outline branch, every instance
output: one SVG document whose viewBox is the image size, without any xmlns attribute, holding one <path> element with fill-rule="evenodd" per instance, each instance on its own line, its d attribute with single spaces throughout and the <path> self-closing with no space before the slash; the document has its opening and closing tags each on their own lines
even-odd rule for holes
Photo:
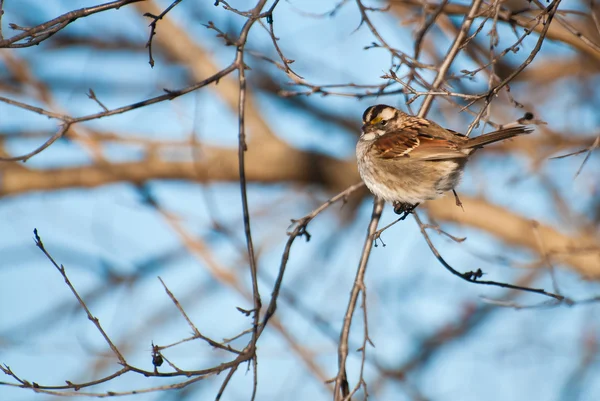
<svg viewBox="0 0 600 401">
<path fill-rule="evenodd" d="M 535 228 L 532 220 L 481 199 L 461 196 L 465 211 L 455 207 L 452 200 L 448 197 L 432 202 L 427 202 L 424 206 L 432 219 L 439 221 L 452 222 L 479 229 L 491 234 L 508 245 L 524 248 L 539 254 L 539 244 L 534 233 L 534 229 L 538 231 L 540 237 L 545 245 L 547 256 L 554 262 L 569 265 L 586 279 L 600 280 L 600 240 L 593 235 L 581 233 L 571 236 L 562 233 L 551 227 L 541 224 Z"/>
<path fill-rule="evenodd" d="M 600 52 L 582 41 L 581 38 L 564 28 L 559 26 L 553 25 L 548 29 L 547 38 L 553 40 L 560 41 L 574 47 L 575 49 L 595 58 L 596 60 L 600 60 Z M 509 10 L 503 10 L 497 16 L 498 20 L 511 24 L 515 24 L 524 28 L 531 29 L 538 33 L 543 31 L 544 27 L 539 25 L 536 26 L 531 17 L 526 15 L 514 14 Z M 424 5 L 421 0 L 396 0 L 390 1 L 393 11 L 402 16 L 406 15 L 406 10 L 401 10 L 399 5 L 405 5 L 414 6 L 422 8 Z M 450 3 L 444 6 L 442 12 L 447 15 L 463 15 L 469 12 L 470 6 Z M 493 9 L 489 8 L 486 10 L 482 10 L 478 17 L 494 17 L 494 13 Z M 426 12 L 435 12 L 438 4 L 432 3 L 425 3 Z"/>
<path fill-rule="evenodd" d="M 112 9 L 118 9 L 126 5 L 145 0 L 119 0 L 108 3 L 76 10 L 66 13 L 58 17 L 39 25 L 30 28 L 24 27 L 20 27 L 15 24 L 8 24 L 12 28 L 23 32 L 10 38 L 3 40 L 0 36 L 0 48 L 21 48 L 30 47 L 38 44 L 47 39 L 67 26 L 71 23 L 80 18 Z M 23 43 L 16 43 L 24 40 L 28 40 Z"/>
</svg>

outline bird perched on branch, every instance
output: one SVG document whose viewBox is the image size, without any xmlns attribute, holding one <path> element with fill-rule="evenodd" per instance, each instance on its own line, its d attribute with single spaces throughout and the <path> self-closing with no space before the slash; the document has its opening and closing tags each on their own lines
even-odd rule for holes
<svg viewBox="0 0 600 401">
<path fill-rule="evenodd" d="M 359 172 L 363 181 L 373 194 L 393 204 L 395 212 L 406 217 L 419 203 L 441 197 L 445 192 L 453 190 L 458 205 L 461 205 L 454 189 L 458 184 L 469 156 L 479 148 L 492 143 L 532 132 L 532 128 L 521 125 L 514 126 L 471 138 L 451 130 L 446 129 L 429 120 L 409 115 L 393 107 L 385 105 L 377 105 L 367 108 L 363 115 L 362 131 L 356 147 Z"/>
</svg>

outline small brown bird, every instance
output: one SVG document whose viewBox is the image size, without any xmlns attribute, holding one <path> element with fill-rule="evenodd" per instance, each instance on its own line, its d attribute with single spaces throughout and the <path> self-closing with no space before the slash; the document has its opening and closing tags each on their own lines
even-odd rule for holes
<svg viewBox="0 0 600 401">
<path fill-rule="evenodd" d="M 441 197 L 447 191 L 454 190 L 459 182 L 468 157 L 476 150 L 488 144 L 510 138 L 518 135 L 531 133 L 533 129 L 522 125 L 514 126 L 471 138 L 451 130 L 446 129 L 429 120 L 409 115 L 393 107 L 385 105 L 376 105 L 367 108 L 363 115 L 362 132 L 356 147 L 359 172 L 365 184 L 373 194 L 393 204 L 395 212 L 405 217 L 421 202 Z"/>
</svg>

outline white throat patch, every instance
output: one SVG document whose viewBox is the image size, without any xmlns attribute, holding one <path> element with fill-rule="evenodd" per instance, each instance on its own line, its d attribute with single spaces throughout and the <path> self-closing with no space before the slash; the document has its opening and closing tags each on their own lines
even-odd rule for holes
<svg viewBox="0 0 600 401">
<path fill-rule="evenodd" d="M 379 136 L 372 132 L 368 132 L 370 133 L 363 134 L 361 138 L 362 140 L 367 141 L 371 141 L 377 138 Z"/>
<path fill-rule="evenodd" d="M 385 130 L 370 130 L 372 131 L 362 134 L 361 139 L 365 141 L 371 141 L 376 139 L 380 137 L 386 133 Z"/>
</svg>

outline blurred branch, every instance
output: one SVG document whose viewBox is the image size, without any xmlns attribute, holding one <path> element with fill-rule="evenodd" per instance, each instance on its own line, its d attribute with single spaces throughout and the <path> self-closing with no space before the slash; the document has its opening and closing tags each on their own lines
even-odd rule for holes
<svg viewBox="0 0 600 401">
<path fill-rule="evenodd" d="M 90 188 L 122 182 L 141 183 L 154 180 L 189 180 L 195 182 L 210 182 L 217 181 L 234 182 L 238 181 L 237 162 L 237 152 L 231 149 L 217 148 L 207 148 L 205 159 L 199 160 L 197 166 L 192 162 L 175 162 L 153 159 L 138 162 L 116 163 L 105 166 L 81 166 L 42 170 L 20 169 L 7 169 L 0 171 L 1 180 L 0 195 L 4 196 L 25 194 L 34 191 L 52 191 L 80 187 Z M 248 152 L 247 178 L 250 183 L 271 183 L 290 182 L 319 184 L 332 191 L 339 191 L 360 180 L 353 161 L 342 161 L 324 156 L 291 149 L 285 156 L 253 149 Z M 428 202 L 424 206 L 435 220 L 465 224 L 488 232 L 510 245 L 524 247 L 538 253 L 538 246 L 533 235 L 530 220 L 486 201 L 461 195 L 466 213 L 455 206 L 453 200 L 449 198 Z M 569 236 L 542 224 L 539 229 L 550 255 L 555 261 L 569 265 L 585 277 L 592 279 L 600 279 L 600 255 L 593 253 L 600 245 L 600 241 L 591 235 Z M 211 168 L 218 159 L 219 169 Z M 584 253 L 581 249 L 590 249 Z"/>
<path fill-rule="evenodd" d="M 70 127 L 74 124 L 98 119 L 127 112 L 153 104 L 173 99 L 218 81 L 223 77 L 234 71 L 237 67 L 235 62 L 224 69 L 218 72 L 214 75 L 202 81 L 179 90 L 167 90 L 165 95 L 158 96 L 128 105 L 113 109 L 76 118 L 63 114 L 54 113 L 47 110 L 0 96 L 0 101 L 20 108 L 61 120 Z M 25 161 L 44 150 L 67 132 L 65 130 L 60 130 L 42 145 L 30 152 L 23 155 L 6 158 L 0 158 L 0 161 Z"/>
<path fill-rule="evenodd" d="M 437 355 L 445 350 L 457 341 L 465 341 L 478 327 L 505 311 L 489 303 L 479 303 L 465 302 L 460 308 L 461 312 L 458 319 L 444 325 L 439 329 L 419 339 L 418 345 L 414 347 L 414 354 L 396 368 L 385 368 L 381 362 L 376 361 L 376 365 L 385 376 L 391 377 L 402 381 L 406 380 L 406 376 L 412 372 L 416 372 L 423 368 Z M 534 272 L 525 273 L 518 281 L 519 286 L 530 286 L 535 278 L 539 277 L 539 272 Z M 503 298 L 506 302 L 513 301 L 524 293 L 516 290 L 509 290 Z"/>
<path fill-rule="evenodd" d="M 81 166 L 39 170 L 0 170 L 2 181 L 0 188 L 0 195 L 15 195 L 33 191 L 47 191 L 79 187 L 89 188 L 121 182 L 142 183 L 150 180 L 171 179 L 185 179 L 198 182 L 228 181 L 238 181 L 238 166 L 237 151 L 230 149 L 204 146 L 206 157 L 197 162 L 187 161 L 168 161 L 157 158 L 151 158 L 138 162 L 113 163 L 106 165 Z M 246 174 L 249 182 L 275 183 L 282 182 L 319 183 L 334 190 L 343 188 L 351 185 L 359 180 L 353 161 L 342 161 L 326 156 L 302 152 L 291 147 L 286 154 L 266 152 L 257 148 L 250 148 L 248 152 L 248 168 Z"/>
<path fill-rule="evenodd" d="M 588 156 L 598 148 L 598 132 L 589 137 L 590 117 L 597 102 L 593 81 L 599 72 L 600 49 L 596 39 L 599 22 L 595 15 L 586 15 L 593 2 L 584 0 L 577 5 L 583 11 L 558 10 L 570 2 L 523 0 L 525 9 L 518 10 L 514 0 L 455 2 L 440 0 L 434 3 L 419 0 L 388 0 L 389 7 L 373 7 L 355 0 L 354 19 L 359 13 L 358 49 L 386 52 L 373 77 L 359 74 L 364 60 L 338 60 L 331 50 L 334 43 L 346 46 L 351 39 L 336 37 L 334 42 L 304 40 L 302 30 L 313 29 L 310 20 L 308 25 L 294 24 L 291 31 L 283 24 L 274 27 L 274 20 L 286 23 L 292 20 L 283 7 L 295 7 L 288 2 L 254 0 L 250 10 L 237 9 L 239 2 L 182 2 L 181 0 L 127 0 L 77 10 L 35 27 L 12 27 L 24 31 L 6 40 L 0 30 L 0 46 L 27 47 L 44 41 L 79 18 L 135 2 L 136 13 L 152 17 L 149 42 L 150 60 L 164 69 L 153 70 L 153 74 L 176 72 L 179 76 L 161 75 L 159 79 L 176 80 L 182 88 L 148 98 L 148 79 L 121 83 L 105 59 L 99 64 L 94 53 L 93 67 L 83 75 L 37 67 L 38 59 L 49 55 L 38 49 L 49 50 L 52 62 L 72 51 L 76 60 L 80 48 L 132 62 L 124 57 L 139 57 L 143 47 L 129 30 L 96 32 L 92 19 L 88 30 L 66 30 L 38 48 L 25 51 L 19 61 L 15 51 L 0 51 L 8 73 L 0 72 L 0 106 L 11 105 L 40 120 L 52 119 L 59 128 L 43 134 L 38 125 L 21 124 L 12 116 L 0 122 L 0 160 L 26 160 L 60 140 L 67 144 L 36 164 L 0 163 L 0 194 L 7 204 L 18 196 L 41 190 L 51 198 L 54 191 L 125 183 L 134 195 L 141 195 L 143 207 L 153 207 L 152 217 L 175 239 L 185 260 L 159 259 L 160 266 L 197 262 L 203 270 L 201 291 L 195 285 L 180 300 L 163 284 L 169 298 L 180 313 L 172 313 L 172 305 L 147 312 L 152 316 L 113 343 L 90 312 L 116 293 L 139 283 L 148 276 L 147 266 L 135 262 L 136 274 L 117 274 L 122 262 L 115 263 L 114 272 L 102 267 L 98 276 L 109 284 L 79 296 L 62 268 L 47 254 L 80 301 L 73 309 L 83 308 L 115 352 L 104 358 L 97 354 L 95 369 L 80 369 L 86 376 L 80 383 L 42 385 L 25 379 L 5 365 L 0 367 L 11 383 L 0 382 L 0 385 L 27 388 L 29 391 L 64 396 L 82 395 L 103 397 L 183 388 L 210 376 L 220 375 L 219 400 L 237 372 L 253 369 L 252 399 L 257 397 L 257 354 L 271 346 L 273 334 L 281 337 L 287 357 L 307 370 L 302 374 L 310 376 L 329 394 L 335 381 L 335 400 L 368 399 L 367 375 L 379 375 L 382 389 L 390 383 L 383 380 L 398 379 L 408 388 L 406 373 L 417 374 L 444 346 L 467 337 L 478 326 L 500 309 L 496 306 L 522 307 L 512 300 L 516 296 L 512 290 L 508 300 L 490 301 L 486 305 L 462 304 L 465 313 L 432 334 L 419 333 L 415 355 L 397 369 L 383 369 L 372 354 L 389 352 L 370 349 L 371 333 L 377 338 L 381 333 L 377 314 L 367 316 L 367 266 L 384 206 L 383 201 L 375 200 L 347 305 L 336 302 L 336 318 L 313 297 L 314 292 L 302 291 L 315 283 L 314 273 L 321 266 L 313 259 L 295 253 L 292 260 L 292 246 L 298 237 L 311 238 L 307 225 L 318 217 L 327 225 L 327 217 L 320 214 L 336 202 L 350 203 L 337 217 L 345 223 L 342 227 L 326 226 L 328 238 L 318 239 L 323 258 L 338 259 L 347 248 L 338 247 L 346 232 L 352 231 L 350 247 L 356 247 L 356 205 L 368 195 L 359 179 L 354 159 L 342 159 L 348 142 L 359 132 L 358 116 L 343 106 L 348 98 L 379 100 L 382 95 L 398 104 L 405 102 L 412 114 L 411 102 L 424 101 L 418 115 L 425 116 L 436 96 L 443 99 L 441 110 L 459 127 L 466 127 L 471 114 L 480 118 L 494 106 L 494 121 L 514 121 L 513 109 L 526 106 L 533 112 L 542 134 L 499 144 L 487 152 L 511 156 L 526 153 L 540 177 L 531 177 L 537 184 L 557 163 L 569 163 L 574 171 L 574 160 L 547 163 L 547 157 L 561 150 L 584 149 Z M 455 206 L 452 197 L 424 203 L 421 207 L 433 221 L 479 230 L 511 248 L 531 252 L 530 269 L 522 279 L 532 280 L 548 268 L 565 267 L 589 279 L 600 280 L 600 240 L 594 220 L 578 212 L 589 204 L 571 203 L 570 187 L 540 190 L 544 209 L 559 214 L 547 218 L 556 228 L 480 198 L 462 196 L 464 211 Z M 99 119 L 159 104 L 210 85 L 209 95 L 195 102 L 196 110 L 190 113 L 187 102 L 177 102 L 178 117 L 186 122 L 180 126 L 191 131 L 189 140 L 182 140 L 177 127 L 163 119 L 166 128 L 156 136 L 139 133 L 136 136 L 121 128 L 100 127 Z M 242 211 L 222 205 L 222 220 L 212 215 L 216 208 L 206 205 L 189 205 L 188 216 L 164 209 L 150 193 L 157 180 L 159 189 L 171 185 L 163 181 L 185 181 L 185 191 L 195 185 L 218 183 L 215 200 L 221 203 L 237 183 L 242 198 Z M 182 305 L 205 306 L 207 294 L 240 297 L 243 328 L 228 329 L 215 340 L 204 335 L 210 331 L 195 324 Z M 163 327 L 172 316 L 183 317 L 192 333 L 152 347 L 153 370 L 128 365 L 128 353 L 151 328 Z M 305 332 L 313 334 L 321 329 L 329 339 L 337 340 L 341 308 L 346 307 L 337 345 L 338 368 L 334 379 L 327 380 L 334 368 L 331 359 L 334 356 L 329 347 L 325 356 L 315 344 L 304 344 L 304 326 L 291 325 L 287 310 L 280 316 L 276 306 L 288 298 L 295 310 L 308 317 Z M 216 347 L 217 357 L 209 356 L 204 369 L 180 370 L 180 362 L 160 352 L 195 340 L 203 348 Z M 142 377 L 167 378 L 165 386 L 138 388 L 125 392 L 84 392 L 80 389 L 106 383 L 125 374 Z M 93 111 L 100 111 L 79 117 L 63 112 L 54 99 L 93 87 L 99 90 L 100 98 L 90 89 Z M 210 119 L 210 144 L 231 138 L 230 124 L 237 115 L 237 148 L 208 145 L 195 137 L 204 124 L 193 124 L 200 110 Z M 586 120 L 564 125 L 568 129 L 556 133 L 537 113 L 552 113 L 558 103 L 562 111 L 580 111 Z M 299 220 L 292 220 L 285 245 L 282 242 L 281 216 L 285 216 L 290 207 L 310 207 L 322 195 L 321 190 L 335 195 Z M 20 334 L 30 330 L 42 331 L 49 321 L 64 318 L 66 307 L 74 303 L 59 303 L 50 317 L 37 314 L 19 328 Z M 401 287 L 416 289 L 415 281 L 392 283 L 390 292 L 402 297 L 396 310 L 386 310 L 384 320 L 403 314 L 409 297 Z M 314 132 L 293 125 L 306 123 L 320 124 L 316 132 L 328 134 L 331 126 L 344 130 L 348 135 L 341 140 L 325 136 L 313 139 Z M 597 199 L 593 171 L 597 160 L 588 157 L 584 177 L 577 184 L 589 183 L 591 207 Z M 306 81 L 289 67 L 288 51 L 300 56 L 314 53 L 300 61 Z M 467 280 L 479 279 L 480 271 L 458 274 L 431 244 L 431 251 L 445 266 Z M 316 265 L 300 271 L 297 281 L 289 280 L 288 264 L 295 262 Z M 112 109 L 122 94 L 142 93 L 135 103 Z M 556 58 L 555 46 L 548 47 L 549 39 L 570 45 L 573 49 Z M 436 224 L 419 224 L 429 243 L 428 228 L 457 240 Z M 248 198 L 248 190 L 278 191 L 276 197 Z M 218 37 L 199 40 L 194 29 L 201 24 Z M 282 48 L 275 34 L 290 35 L 296 48 Z M 260 258 L 268 252 L 278 252 L 282 260 L 275 276 L 270 269 L 274 254 Z M 409 336 L 423 329 L 403 322 L 399 326 L 402 335 Z M 573 92 L 577 100 L 575 107 L 562 103 L 561 94 Z M 311 17 L 332 17 L 348 0 L 337 0 L 333 11 Z M 332 103 L 315 100 L 310 94 L 339 96 Z M 514 252 L 490 262 L 498 264 L 523 256 Z M 13 157 L 10 153 L 44 142 L 38 149 Z M 399 28 L 389 12 L 390 7 L 410 29 Z M 383 299 L 377 287 L 368 292 L 375 305 Z M 330 75 L 343 84 L 323 80 L 320 70 L 328 67 Z M 427 392 L 407 390 L 407 397 L 424 399 Z M 413 57 L 394 47 L 393 42 L 415 51 Z M 92 150 L 91 162 L 73 144 Z M 270 298 L 261 298 L 258 289 L 271 288 Z M 16 16 L 27 22 L 32 13 L 19 11 Z M 285 79 L 297 91 L 281 91 Z M 466 118 L 457 112 L 471 100 Z M 353 341 L 361 335 L 354 317 L 362 321 L 362 341 Z M 519 81 L 514 99 L 509 85 Z M 553 185 L 563 176 L 549 173 Z M 164 200 L 180 202 L 170 191 Z M 598 302 L 598 295 L 577 302 Z M 578 113 L 566 113 L 564 117 L 578 119 Z M 390 41 L 382 33 L 399 34 Z M 338 74 L 329 67 L 342 63 Z M 214 11 L 216 23 L 205 19 Z M 281 387 L 289 396 L 289 381 Z M 356 316 L 357 307 L 362 307 L 362 319 Z M 136 126 L 136 130 L 146 128 L 148 121 Z M 309 387 L 303 377 L 297 386 Z M 258 22 L 265 30 L 252 31 Z M 367 60 L 379 63 L 380 54 Z M 262 301 L 269 305 L 261 316 Z M 530 64 L 545 43 L 535 64 Z M 449 245 L 460 252 L 464 245 Z M 269 383 L 269 376 L 260 377 L 262 383 Z M 311 14 L 297 10 L 292 16 Z M 294 111 L 293 123 L 285 118 Z M 5 2 L 0 0 L 0 20 Z M 401 237 L 397 243 L 401 247 L 407 242 Z M 369 382 L 369 391 L 380 397 Z M 318 328 L 326 319 L 328 329 Z M 114 367 L 115 353 L 121 366 Z M 282 121 L 280 133 L 273 128 Z M 446 258 L 461 265 L 461 259 Z M 329 290 L 340 289 L 338 281 Z M 401 256 L 396 263 L 406 265 Z M 191 393 L 178 393 L 183 399 Z M 168 11 L 178 5 L 177 13 Z M 597 32 L 589 32 L 589 23 Z"/>
<path fill-rule="evenodd" d="M 94 120 L 122 113 L 181 96 L 214 82 L 220 82 L 216 89 L 233 110 L 237 108 L 239 88 L 234 81 L 223 78 L 239 67 L 236 60 L 226 68 L 219 70 L 207 61 L 208 57 L 192 40 L 185 31 L 180 29 L 165 16 L 161 21 L 161 31 L 167 39 L 163 39 L 159 34 L 156 39 L 175 58 L 182 62 L 186 62 L 200 82 L 178 90 L 166 90 L 166 94 L 147 99 L 125 106 L 80 117 L 72 117 L 65 114 L 57 113 L 0 96 L 0 101 L 27 110 L 61 120 L 66 123 L 71 124 Z M 271 131 L 249 99 L 246 108 L 247 120 L 245 124 L 254 134 L 253 138 L 264 137 L 271 139 L 268 143 L 274 152 L 284 146 Z M 26 160 L 42 151 L 63 135 L 65 131 L 59 131 L 41 146 L 26 154 L 9 158 L 0 158 L 4 161 L 11 161 Z M 153 2 L 147 1 L 142 4 L 152 15 L 159 14 L 159 9 Z M 199 59 L 203 59 L 202 63 L 195 62 Z M 207 74 L 212 76 L 206 78 Z"/>
<path fill-rule="evenodd" d="M 184 245 L 192 255 L 201 261 L 203 265 L 207 267 L 212 277 L 235 291 L 248 301 L 254 302 L 254 294 L 246 290 L 240 277 L 217 262 L 216 256 L 209 246 L 204 240 L 194 237 L 174 215 L 162 209 L 151 197 L 150 204 L 165 220 L 178 236 Z M 243 360 L 238 358 L 240 362 L 255 360 L 256 349 L 252 342 L 261 336 L 268 323 L 286 340 L 289 346 L 305 364 L 308 370 L 323 382 L 325 376 L 311 353 L 306 350 L 292 335 L 286 327 L 282 325 L 280 321 L 272 316 L 275 310 L 274 306 L 278 297 L 278 287 L 277 282 L 269 306 L 272 313 L 267 312 L 261 325 L 253 325 L 251 329 L 238 334 L 235 338 L 243 337 L 248 331 L 254 335 L 242 352 L 249 358 Z M 276 281 L 281 285 L 283 274 L 283 267 L 280 271 L 281 278 Z M 239 365 L 233 365 L 232 370 L 237 369 Z M 223 341 L 227 343 L 232 339 Z M 228 345 L 221 344 L 227 348 Z M 327 208 L 323 207 L 321 211 Z M 221 390 L 225 389 L 224 385 Z"/>
<path fill-rule="evenodd" d="M 600 144 L 600 136 L 597 136 L 592 145 L 584 149 L 569 153 L 569 154 L 552 157 L 551 159 L 560 159 L 580 154 L 585 152 L 586 155 L 581 164 L 575 175 L 575 179 L 580 173 L 594 150 L 597 149 Z"/>
</svg>

